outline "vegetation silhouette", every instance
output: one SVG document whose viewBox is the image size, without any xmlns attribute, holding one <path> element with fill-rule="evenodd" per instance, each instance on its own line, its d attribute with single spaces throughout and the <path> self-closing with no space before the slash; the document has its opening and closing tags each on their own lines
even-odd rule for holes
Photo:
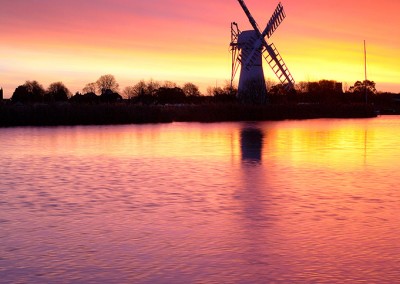
<svg viewBox="0 0 400 284">
<path fill-rule="evenodd" d="M 167 104 L 181 104 L 186 103 L 186 96 L 184 92 L 181 88 L 175 87 L 171 88 L 165 87 L 160 87 L 156 92 L 156 99 L 157 103 L 164 105 Z"/>
<path fill-rule="evenodd" d="M 71 93 L 67 87 L 61 82 L 57 82 L 50 84 L 50 85 L 44 95 L 44 101 L 51 102 L 55 102 L 66 101 L 71 97 Z"/>
<path fill-rule="evenodd" d="M 90 92 L 83 94 L 82 94 L 78 92 L 75 95 L 70 98 L 70 102 L 72 103 L 79 104 L 96 104 L 100 102 L 100 98 L 94 92 Z"/>
<path fill-rule="evenodd" d="M 116 80 L 114 76 L 110 74 L 108 74 L 100 77 L 96 82 L 97 90 L 101 93 L 105 92 L 106 90 L 110 90 L 111 92 L 116 93 L 119 91 L 119 85 Z"/>
<path fill-rule="evenodd" d="M 17 87 L 9 101 L 3 101 L 0 105 L 0 126 L 37 125 L 70 125 L 146 123 L 181 121 L 215 122 L 220 121 L 248 121 L 315 118 L 324 117 L 375 117 L 377 111 L 384 113 L 400 113 L 400 94 L 377 93 L 374 81 L 358 81 L 344 92 L 342 84 L 332 80 L 323 80 L 316 82 L 301 82 L 296 85 L 296 89 L 289 92 L 284 92 L 284 86 L 267 81 L 267 97 L 268 103 L 243 103 L 237 96 L 237 89 L 227 84 L 222 87 L 209 87 L 205 95 L 201 94 L 198 87 L 192 83 L 187 83 L 180 87 L 175 83 L 168 81 L 162 83 L 152 80 L 146 81 L 142 80 L 133 85 L 124 88 L 121 95 L 119 91 L 119 85 L 113 75 L 109 74 L 101 76 L 95 83 L 89 83 L 82 88 L 82 93 L 78 92 L 73 95 L 62 82 L 54 82 L 46 89 L 36 81 L 28 81 Z M 366 93 L 369 97 L 368 104 L 364 103 Z"/>
<path fill-rule="evenodd" d="M 11 99 L 14 102 L 23 102 L 27 103 L 32 102 L 43 102 L 44 100 L 45 91 L 42 85 L 40 84 L 36 81 L 26 81 L 25 84 L 18 86 L 14 92 Z"/>
</svg>

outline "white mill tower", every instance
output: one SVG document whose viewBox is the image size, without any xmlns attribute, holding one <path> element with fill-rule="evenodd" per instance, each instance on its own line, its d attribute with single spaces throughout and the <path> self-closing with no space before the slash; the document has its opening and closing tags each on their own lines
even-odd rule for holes
<svg viewBox="0 0 400 284">
<path fill-rule="evenodd" d="M 238 90 L 238 96 L 240 100 L 246 103 L 265 103 L 266 99 L 266 88 L 263 69 L 263 62 L 265 59 L 278 78 L 283 87 L 287 90 L 294 88 L 294 79 L 276 48 L 273 44 L 268 44 L 265 38 L 270 38 L 274 32 L 286 16 L 280 2 L 262 33 L 243 0 L 238 1 L 249 20 L 254 30 L 242 31 L 239 30 L 237 23 L 231 23 L 231 39 L 232 63 L 232 71 L 231 82 L 232 84 L 240 65 L 241 66 Z"/>
</svg>

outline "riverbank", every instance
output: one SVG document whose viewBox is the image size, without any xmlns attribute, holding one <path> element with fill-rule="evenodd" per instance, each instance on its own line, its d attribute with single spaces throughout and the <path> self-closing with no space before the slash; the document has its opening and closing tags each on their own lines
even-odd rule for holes
<svg viewBox="0 0 400 284">
<path fill-rule="evenodd" d="M 62 104 L 6 104 L 0 105 L 0 126 L 4 127 L 13 126 L 46 126 L 69 125 L 96 125 L 119 124 L 163 123 L 174 122 L 205 122 L 240 121 L 254 121 L 323 118 L 362 118 L 375 117 L 376 113 L 373 107 L 362 104 L 339 104 L 335 105 L 321 104 L 284 104 L 254 105 L 243 105 L 235 103 L 191 105 L 141 105 L 125 103 L 101 104 L 80 104 L 64 103 Z"/>
</svg>

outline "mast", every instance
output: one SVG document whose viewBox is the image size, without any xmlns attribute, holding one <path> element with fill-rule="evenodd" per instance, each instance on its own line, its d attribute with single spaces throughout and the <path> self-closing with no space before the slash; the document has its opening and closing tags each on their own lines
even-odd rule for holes
<svg viewBox="0 0 400 284">
<path fill-rule="evenodd" d="M 364 63 L 365 79 L 364 83 L 365 93 L 365 100 L 366 104 L 368 103 L 367 86 L 367 57 L 366 46 L 366 42 L 364 39 Z"/>
<path fill-rule="evenodd" d="M 366 42 L 364 39 L 364 55 L 365 71 L 365 82 L 367 79 L 367 62 L 366 47 Z"/>
</svg>

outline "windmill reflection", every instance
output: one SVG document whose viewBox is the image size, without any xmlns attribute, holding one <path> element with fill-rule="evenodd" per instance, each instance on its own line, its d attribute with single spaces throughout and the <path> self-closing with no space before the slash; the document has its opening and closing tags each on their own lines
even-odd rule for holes
<svg viewBox="0 0 400 284">
<path fill-rule="evenodd" d="M 252 164 L 260 164 L 262 159 L 262 151 L 264 135 L 262 131 L 258 128 L 254 126 L 246 126 L 241 130 L 240 134 L 240 138 L 241 156 L 242 162 Z"/>
</svg>

